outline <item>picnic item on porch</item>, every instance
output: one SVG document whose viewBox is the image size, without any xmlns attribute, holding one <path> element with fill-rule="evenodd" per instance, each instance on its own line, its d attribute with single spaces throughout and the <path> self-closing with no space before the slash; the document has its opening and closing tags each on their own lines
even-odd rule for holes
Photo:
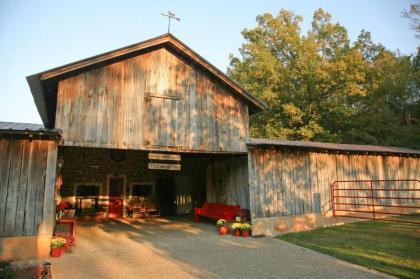
<svg viewBox="0 0 420 279">
<path fill-rule="evenodd" d="M 67 242 L 65 238 L 57 237 L 56 238 L 52 238 L 51 243 L 51 256 L 54 257 L 60 257 L 63 252 L 65 252 Z"/>
<path fill-rule="evenodd" d="M 239 214 L 241 218 L 241 222 L 244 223 L 249 221 L 250 219 L 250 213 L 249 209 L 243 208 L 242 208 L 239 210 Z"/>
<path fill-rule="evenodd" d="M 249 237 L 250 235 L 251 229 L 252 231 L 252 227 L 251 225 L 247 223 L 243 223 L 241 226 L 241 230 L 243 238 L 244 237 Z"/>
<path fill-rule="evenodd" d="M 237 205 L 233 205 L 221 204 L 211 203 L 205 202 L 201 208 L 195 208 L 194 213 L 194 222 L 201 222 L 201 220 L 200 216 L 205 217 L 212 219 L 224 219 L 228 221 L 234 220 L 237 213 L 241 206 Z"/>
<path fill-rule="evenodd" d="M 241 228 L 242 228 L 242 224 L 240 223 L 234 223 L 231 225 L 232 233 L 235 236 L 240 236 Z"/>
</svg>

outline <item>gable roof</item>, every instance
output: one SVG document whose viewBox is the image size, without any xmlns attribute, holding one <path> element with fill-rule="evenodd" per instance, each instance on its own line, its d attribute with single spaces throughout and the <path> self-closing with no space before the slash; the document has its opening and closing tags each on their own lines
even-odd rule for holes
<svg viewBox="0 0 420 279">
<path fill-rule="evenodd" d="M 27 77 L 27 81 L 29 85 L 39 113 L 43 122 L 46 127 L 50 127 L 54 126 L 55 116 L 56 99 L 58 81 L 65 78 L 93 68 L 109 64 L 162 47 L 169 47 L 182 56 L 198 65 L 211 75 L 238 94 L 249 104 L 250 113 L 254 113 L 263 110 L 266 106 L 263 102 L 244 89 L 237 83 L 186 45 L 181 41 L 171 34 L 167 33 L 158 37 L 91 57 L 58 67 L 36 74 Z"/>
<path fill-rule="evenodd" d="M 319 151 L 336 152 L 340 153 L 345 152 L 358 153 L 379 154 L 400 155 L 402 154 L 410 156 L 420 156 L 420 150 L 409 149 L 405 148 L 398 147 L 382 146 L 366 145 L 354 144 L 344 144 L 332 143 L 320 142 L 298 141 L 280 140 L 272 139 L 254 138 L 250 138 L 246 145 L 253 146 L 282 148 L 303 149 L 313 151 Z"/>
</svg>

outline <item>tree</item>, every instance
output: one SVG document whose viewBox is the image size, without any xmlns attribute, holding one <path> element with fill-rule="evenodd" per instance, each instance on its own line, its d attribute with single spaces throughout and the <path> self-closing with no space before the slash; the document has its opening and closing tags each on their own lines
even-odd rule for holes
<svg viewBox="0 0 420 279">
<path fill-rule="evenodd" d="M 251 117 L 251 136 L 297 140 L 311 140 L 356 143 L 389 144 L 412 146 L 418 146 L 415 128 L 419 128 L 418 118 L 419 96 L 419 58 L 397 56 L 380 45 L 372 42 L 370 33 L 363 30 L 354 44 L 350 44 L 346 29 L 338 23 L 333 23 L 331 15 L 320 8 L 314 14 L 311 28 L 305 35 L 301 34 L 300 26 L 302 18 L 289 11 L 281 10 L 277 16 L 266 14 L 257 17 L 257 26 L 251 30 L 245 29 L 242 33 L 245 41 L 240 49 L 240 58 L 231 56 L 228 74 L 268 104 L 268 109 L 264 112 Z M 403 133 L 405 140 L 398 139 Z"/>
<path fill-rule="evenodd" d="M 360 101 L 360 111 L 354 118 L 355 125 L 350 129 L 343 131 L 344 137 L 350 142 L 373 144 L 403 146 L 416 148 L 420 148 L 420 120 L 419 67 L 415 64 L 418 57 L 400 56 L 395 56 L 388 52 L 384 52 L 376 60 L 372 67 L 372 71 L 375 71 L 378 79 L 378 83 L 377 88 Z"/>
<path fill-rule="evenodd" d="M 314 15 L 311 29 L 305 37 L 300 34 L 301 17 L 282 9 L 275 18 L 270 14 L 265 14 L 257 17 L 258 26 L 250 30 L 245 29 L 242 33 L 246 41 L 240 50 L 242 59 L 231 57 L 231 63 L 228 72 L 231 77 L 239 81 L 249 90 L 265 101 L 269 106 L 267 112 L 256 116 L 251 119 L 253 135 L 299 140 L 328 139 L 333 139 L 337 136 L 330 127 L 342 125 L 346 118 L 351 116 L 354 109 L 347 103 L 355 96 L 365 94 L 363 84 L 365 80 L 364 71 L 367 66 L 361 54 L 350 47 L 346 29 L 342 25 L 331 23 L 331 15 L 319 8 Z"/>
<path fill-rule="evenodd" d="M 418 4 L 411 4 L 410 6 L 410 10 L 408 11 L 404 10 L 402 13 L 402 17 L 406 18 L 410 20 L 410 27 L 417 33 L 416 38 L 420 38 L 420 3 L 416 3 Z"/>
</svg>

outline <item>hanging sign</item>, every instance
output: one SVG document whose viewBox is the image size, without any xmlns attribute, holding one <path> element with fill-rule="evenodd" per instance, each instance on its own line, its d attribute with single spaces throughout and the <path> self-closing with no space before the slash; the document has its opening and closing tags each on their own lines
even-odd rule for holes
<svg viewBox="0 0 420 279">
<path fill-rule="evenodd" d="M 149 153 L 148 156 L 149 160 L 156 160 L 173 161 L 180 161 L 181 159 L 181 155 L 172 154 L 154 153 Z"/>
<path fill-rule="evenodd" d="M 179 164 L 175 164 L 157 163 L 148 163 L 148 168 L 151 169 L 167 170 L 176 171 L 180 171 L 181 169 L 181 165 Z"/>
</svg>

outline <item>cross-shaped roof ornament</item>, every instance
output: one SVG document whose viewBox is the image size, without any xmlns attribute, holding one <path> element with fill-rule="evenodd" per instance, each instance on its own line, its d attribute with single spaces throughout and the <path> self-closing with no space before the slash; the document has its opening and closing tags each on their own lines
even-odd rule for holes
<svg viewBox="0 0 420 279">
<path fill-rule="evenodd" d="M 162 13 L 161 15 L 164 16 L 168 17 L 168 33 L 170 33 L 170 27 L 171 19 L 176 19 L 174 20 L 180 21 L 180 18 L 176 17 L 175 13 L 173 13 L 170 11 L 168 11 L 167 14 Z"/>
</svg>

